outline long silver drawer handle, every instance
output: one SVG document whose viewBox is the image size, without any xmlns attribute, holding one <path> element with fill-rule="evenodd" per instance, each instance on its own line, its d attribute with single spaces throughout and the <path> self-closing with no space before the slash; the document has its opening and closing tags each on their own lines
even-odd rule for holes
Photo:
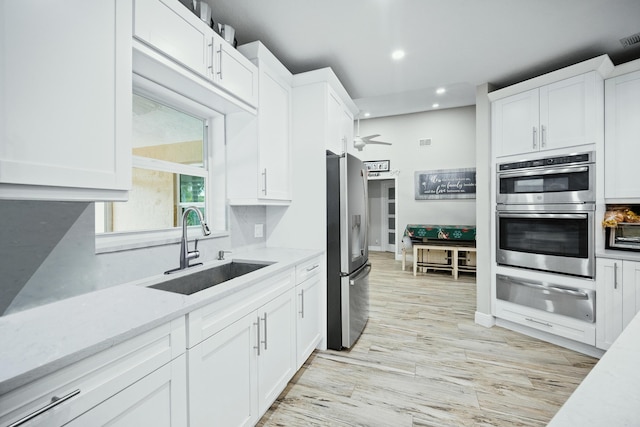
<svg viewBox="0 0 640 427">
<path fill-rule="evenodd" d="M 308 272 L 312 271 L 320 266 L 318 265 L 320 264 L 317 264 L 311 267 L 306 268 L 307 273 Z"/>
<path fill-rule="evenodd" d="M 55 407 L 72 398 L 80 393 L 80 389 L 78 389 L 60 398 L 55 397 L 57 396 L 52 397 L 51 402 L 45 406 L 39 409 L 17 421 L 6 427 L 16 427 L 22 425 L 27 422 L 40 415 Z"/>
<path fill-rule="evenodd" d="M 299 313 L 301 314 L 301 318 L 304 319 L 304 289 L 301 289 L 300 295 L 301 297 L 301 309 Z"/>
<path fill-rule="evenodd" d="M 525 320 L 535 323 L 545 326 L 549 327 L 553 327 L 553 325 L 549 323 L 540 321 L 530 318 L 525 318 Z"/>
</svg>

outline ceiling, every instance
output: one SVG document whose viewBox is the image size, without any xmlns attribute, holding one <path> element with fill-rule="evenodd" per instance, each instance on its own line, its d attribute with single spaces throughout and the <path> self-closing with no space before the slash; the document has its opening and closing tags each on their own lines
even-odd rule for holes
<svg viewBox="0 0 640 427">
<path fill-rule="evenodd" d="M 617 64 L 640 57 L 640 43 L 624 48 L 619 39 L 640 33 L 640 0 L 311 0 L 205 0 L 211 5 L 213 21 L 233 25 L 239 45 L 260 39 L 293 74 L 331 66 L 363 114 L 367 112 L 376 117 L 431 110 L 436 102 L 441 109 L 475 104 L 475 86 L 488 82 L 499 88 L 606 53 Z M 395 49 L 405 50 L 405 57 L 397 62 L 390 58 Z M 439 86 L 447 89 L 441 96 L 434 93 Z"/>
</svg>

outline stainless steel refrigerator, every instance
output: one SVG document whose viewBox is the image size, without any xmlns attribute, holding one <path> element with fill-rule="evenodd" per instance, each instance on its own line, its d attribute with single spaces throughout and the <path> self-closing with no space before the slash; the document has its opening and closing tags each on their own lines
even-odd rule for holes
<svg viewBox="0 0 640 427">
<path fill-rule="evenodd" d="M 368 261 L 368 217 L 367 170 L 359 159 L 349 154 L 337 155 L 327 150 L 327 330 L 327 348 L 339 350 L 352 347 L 362 332 L 369 318 L 369 275 L 371 267 Z"/>
</svg>

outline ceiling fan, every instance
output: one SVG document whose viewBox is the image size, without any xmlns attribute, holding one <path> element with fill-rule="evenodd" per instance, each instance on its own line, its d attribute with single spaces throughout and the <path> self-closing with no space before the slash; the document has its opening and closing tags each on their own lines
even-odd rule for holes
<svg viewBox="0 0 640 427">
<path fill-rule="evenodd" d="M 371 140 L 381 135 L 379 134 L 375 134 L 367 136 L 360 137 L 360 126 L 359 122 L 360 120 L 358 117 L 357 122 L 357 135 L 354 139 L 354 146 L 358 151 L 362 151 L 365 146 L 369 144 L 392 145 L 392 144 L 388 142 L 378 141 Z"/>
</svg>

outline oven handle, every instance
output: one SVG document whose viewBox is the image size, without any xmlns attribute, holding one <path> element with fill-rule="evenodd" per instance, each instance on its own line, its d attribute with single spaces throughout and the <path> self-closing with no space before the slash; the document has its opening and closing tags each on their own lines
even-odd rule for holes
<svg viewBox="0 0 640 427">
<path fill-rule="evenodd" d="M 587 219 L 589 214 L 585 213 L 541 213 L 523 212 L 517 213 L 512 211 L 507 213 L 507 212 L 498 211 L 497 213 L 499 218 L 539 218 L 543 219 L 547 218 L 550 219 Z"/>
<path fill-rule="evenodd" d="M 540 284 L 532 283 L 520 280 L 509 278 L 509 281 L 516 284 L 537 289 L 546 290 L 557 293 L 570 295 L 578 297 L 582 299 L 589 299 L 589 295 L 586 292 L 557 287 L 555 286 L 547 286 Z"/>
<path fill-rule="evenodd" d="M 543 175 L 558 174 L 569 173 L 586 172 L 589 170 L 589 166 L 580 166 L 578 167 L 574 167 L 558 168 L 538 170 L 519 171 L 505 172 L 498 172 L 499 178 L 505 178 L 527 176 L 534 176 Z"/>
</svg>

